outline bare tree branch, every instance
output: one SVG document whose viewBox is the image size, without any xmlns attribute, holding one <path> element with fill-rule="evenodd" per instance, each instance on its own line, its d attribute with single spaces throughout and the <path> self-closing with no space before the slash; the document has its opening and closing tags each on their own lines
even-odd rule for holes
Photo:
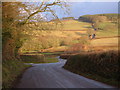
<svg viewBox="0 0 120 90">
<path fill-rule="evenodd" d="M 44 4 L 44 1 L 43 1 L 39 8 L 40 10 Z"/>
<path fill-rule="evenodd" d="M 50 9 L 49 6 L 60 5 L 61 2 L 54 2 L 50 4 L 46 4 L 43 8 L 41 7 L 45 4 L 44 3 L 43 1 L 42 3 L 37 11 L 36 11 L 30 15 L 28 17 L 25 22 L 26 24 L 30 18 L 36 14 L 40 12 L 46 12 L 48 8 L 52 13 L 53 15 L 58 18 L 56 14 L 55 16 L 55 12 L 54 14 L 52 10 L 50 10 Z"/>
</svg>

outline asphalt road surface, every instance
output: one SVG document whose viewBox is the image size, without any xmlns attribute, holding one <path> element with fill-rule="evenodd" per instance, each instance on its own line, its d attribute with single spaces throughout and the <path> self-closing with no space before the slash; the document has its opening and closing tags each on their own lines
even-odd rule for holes
<svg viewBox="0 0 120 90">
<path fill-rule="evenodd" d="M 23 76 L 20 81 L 20 82 L 17 86 L 17 88 L 113 88 L 113 87 L 96 81 L 89 79 L 79 75 L 73 73 L 62 68 L 63 64 L 64 65 L 66 61 L 67 60 L 59 59 L 59 57 L 57 57 L 59 60 L 60 61 L 56 63 L 42 64 L 31 64 L 35 67 L 32 67 L 27 70 L 26 71 L 23 75 Z"/>
</svg>

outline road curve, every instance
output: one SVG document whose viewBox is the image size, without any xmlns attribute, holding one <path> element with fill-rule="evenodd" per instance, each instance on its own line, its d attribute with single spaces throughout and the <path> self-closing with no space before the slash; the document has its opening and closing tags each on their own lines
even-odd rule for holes
<svg viewBox="0 0 120 90">
<path fill-rule="evenodd" d="M 31 64 L 35 67 L 32 67 L 27 70 L 26 71 L 23 75 L 23 76 L 20 81 L 20 82 L 17 86 L 16 88 L 113 88 L 112 86 L 106 85 L 102 83 L 89 79 L 79 75 L 73 73 L 66 70 L 61 67 L 65 64 L 66 60 L 59 59 L 59 58 L 58 56 L 59 62 L 55 63 L 43 64 Z"/>
</svg>

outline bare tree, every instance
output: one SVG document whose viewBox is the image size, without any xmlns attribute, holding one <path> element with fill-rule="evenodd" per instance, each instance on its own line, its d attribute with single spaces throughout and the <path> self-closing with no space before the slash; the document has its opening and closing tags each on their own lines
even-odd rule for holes
<svg viewBox="0 0 120 90">
<path fill-rule="evenodd" d="M 2 3 L 2 8 L 3 6 L 2 10 L 3 14 L 2 13 L 3 22 L 2 26 L 3 30 L 3 35 L 2 33 L 3 39 L 3 45 L 2 49 L 3 53 L 3 59 L 11 59 L 15 58 L 15 54 L 16 54 L 18 50 L 21 46 L 22 45 L 20 41 L 20 38 L 19 33 L 21 32 L 20 28 L 21 30 L 22 25 L 24 25 L 30 21 L 30 19 L 32 19 L 36 14 L 41 13 L 48 12 L 52 14 L 55 18 L 58 18 L 56 14 L 54 9 L 53 8 L 54 6 L 58 6 L 62 8 L 66 7 L 67 6 L 66 2 L 64 2 L 60 0 L 54 0 L 56 1 L 49 2 L 45 1 L 37 3 L 38 4 L 26 2 L 21 3 L 23 2 L 6 2 Z M 21 27 L 18 27 L 19 26 Z"/>
<path fill-rule="evenodd" d="M 51 13 L 54 17 L 58 19 L 58 17 L 55 12 L 57 11 L 52 7 L 61 7 L 59 8 L 64 9 L 63 12 L 65 11 L 66 13 L 68 11 L 66 7 L 68 7 L 67 3 L 60 0 L 54 0 L 56 1 L 48 2 L 46 1 L 34 3 L 35 2 L 31 3 L 27 3 L 29 2 L 23 3 L 23 4 L 21 8 L 19 9 L 23 10 L 21 12 L 22 16 L 24 16 L 24 22 L 24 23 L 28 23 L 29 20 L 37 14 L 41 14 L 47 12 Z M 24 15 L 22 14 L 24 13 Z"/>
</svg>

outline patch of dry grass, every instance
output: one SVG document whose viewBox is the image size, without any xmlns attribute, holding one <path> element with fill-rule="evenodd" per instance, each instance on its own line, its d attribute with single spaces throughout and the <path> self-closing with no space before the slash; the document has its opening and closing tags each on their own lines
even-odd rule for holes
<svg viewBox="0 0 120 90">
<path fill-rule="evenodd" d="M 114 37 L 112 38 L 106 38 L 94 39 L 90 41 L 91 46 L 91 50 L 98 51 L 98 50 L 101 51 L 105 51 L 114 50 L 118 50 L 119 46 L 118 47 L 118 42 L 119 38 L 118 37 Z"/>
<path fill-rule="evenodd" d="M 115 37 L 111 38 L 107 38 L 95 39 L 91 40 L 91 45 L 94 46 L 105 46 L 118 45 L 118 37 L 113 38 Z"/>
<path fill-rule="evenodd" d="M 55 52 L 60 51 L 64 51 L 69 47 L 65 46 L 58 46 L 60 47 L 55 47 L 47 49 L 44 49 L 44 52 Z"/>
<path fill-rule="evenodd" d="M 69 20 L 67 21 L 63 21 L 64 26 L 63 24 L 63 30 L 83 30 L 87 28 L 85 27 L 90 27 L 90 23 L 82 22 L 81 22 L 74 20 Z"/>
</svg>

